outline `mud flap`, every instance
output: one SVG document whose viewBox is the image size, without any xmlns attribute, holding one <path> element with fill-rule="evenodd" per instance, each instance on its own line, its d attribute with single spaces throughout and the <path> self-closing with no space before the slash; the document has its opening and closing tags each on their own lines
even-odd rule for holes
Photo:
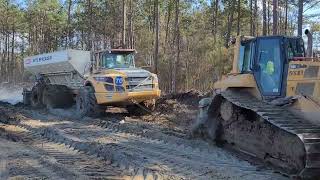
<svg viewBox="0 0 320 180">
<path fill-rule="evenodd" d="M 26 89 L 27 88 L 23 88 L 23 93 L 22 91 L 23 99 L 23 104 L 26 105 L 30 105 L 31 103 L 31 91 Z"/>
</svg>

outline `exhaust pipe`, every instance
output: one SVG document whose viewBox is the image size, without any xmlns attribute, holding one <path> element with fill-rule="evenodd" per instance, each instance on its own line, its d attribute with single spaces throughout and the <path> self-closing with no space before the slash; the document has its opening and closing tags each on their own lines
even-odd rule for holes
<svg viewBox="0 0 320 180">
<path fill-rule="evenodd" d="M 308 39 L 307 46 L 307 57 L 313 57 L 313 46 L 312 48 L 313 44 L 313 39 L 312 32 L 308 29 L 306 29 L 305 31 L 305 35 L 306 34 Z"/>
</svg>

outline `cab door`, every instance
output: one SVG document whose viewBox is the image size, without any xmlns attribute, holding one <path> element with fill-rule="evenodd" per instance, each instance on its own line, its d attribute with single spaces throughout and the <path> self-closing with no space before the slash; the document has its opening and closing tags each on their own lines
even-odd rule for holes
<svg viewBox="0 0 320 180">
<path fill-rule="evenodd" d="M 283 89 L 283 85 L 284 53 L 282 53 L 281 38 L 279 37 L 263 37 L 257 39 L 257 43 L 254 67 L 253 72 L 259 88 L 261 95 L 266 98 L 271 97 L 280 97 L 285 96 Z"/>
</svg>

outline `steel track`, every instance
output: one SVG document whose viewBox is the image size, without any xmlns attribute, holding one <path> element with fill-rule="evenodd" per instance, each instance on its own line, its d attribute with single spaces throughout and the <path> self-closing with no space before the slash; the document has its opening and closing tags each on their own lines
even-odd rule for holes
<svg viewBox="0 0 320 180">
<path fill-rule="evenodd" d="M 306 152 L 305 159 L 305 167 L 300 173 L 301 177 L 310 178 L 320 178 L 320 125 L 315 125 L 295 115 L 291 112 L 285 107 L 281 107 L 270 104 L 266 102 L 261 101 L 244 92 L 227 90 L 229 91 L 220 92 L 222 93 L 220 95 L 235 105 L 240 107 L 246 109 L 253 111 L 262 118 L 276 127 L 280 129 L 298 137 L 304 145 L 305 151 Z"/>
</svg>

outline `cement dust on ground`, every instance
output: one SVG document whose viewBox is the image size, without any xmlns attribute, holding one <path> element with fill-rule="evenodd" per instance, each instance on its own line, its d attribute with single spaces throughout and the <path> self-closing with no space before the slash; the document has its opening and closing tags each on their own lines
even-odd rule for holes
<svg viewBox="0 0 320 180">
<path fill-rule="evenodd" d="M 22 96 L 23 89 L 24 87 L 28 87 L 31 85 L 24 83 L 17 84 L 15 85 L 3 83 L 0 83 L 0 101 L 3 102 L 9 103 L 15 105 L 19 103 L 22 103 L 23 99 L 23 94 Z"/>
</svg>

